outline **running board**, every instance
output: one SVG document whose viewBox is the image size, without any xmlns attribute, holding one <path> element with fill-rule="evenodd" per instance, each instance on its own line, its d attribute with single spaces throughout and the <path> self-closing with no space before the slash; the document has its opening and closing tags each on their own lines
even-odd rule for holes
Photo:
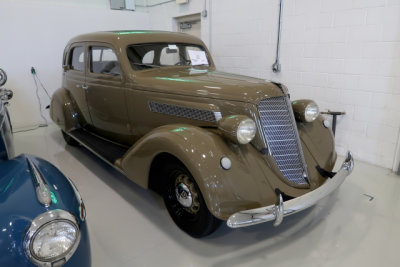
<svg viewBox="0 0 400 267">
<path fill-rule="evenodd" d="M 115 167 L 115 161 L 123 156 L 127 152 L 129 148 L 106 140 L 95 135 L 83 129 L 77 129 L 67 133 L 72 137 L 78 141 L 81 145 L 85 147 L 97 156 L 101 158 L 111 165 Z"/>
</svg>

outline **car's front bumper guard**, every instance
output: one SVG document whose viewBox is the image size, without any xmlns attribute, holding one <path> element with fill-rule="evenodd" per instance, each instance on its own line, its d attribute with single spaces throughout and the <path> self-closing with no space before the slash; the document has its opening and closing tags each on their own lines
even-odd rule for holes
<svg viewBox="0 0 400 267">
<path fill-rule="evenodd" d="M 278 226 L 282 221 L 284 216 L 290 215 L 306 209 L 314 205 L 319 201 L 327 196 L 337 189 L 343 182 L 348 175 L 352 172 L 354 165 L 352 154 L 349 151 L 345 160 L 342 164 L 341 168 L 333 178 L 329 179 L 320 187 L 308 193 L 296 198 L 283 202 L 281 194 L 278 194 L 278 199 L 277 204 L 259 208 L 237 212 L 229 217 L 227 224 L 229 227 L 234 228 L 244 227 L 274 220 L 274 226 Z"/>
</svg>

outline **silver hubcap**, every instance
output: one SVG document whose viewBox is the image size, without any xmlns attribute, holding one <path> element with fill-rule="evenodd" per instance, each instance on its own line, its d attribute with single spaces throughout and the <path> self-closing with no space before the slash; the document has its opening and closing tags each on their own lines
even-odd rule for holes
<svg viewBox="0 0 400 267">
<path fill-rule="evenodd" d="M 188 208 L 192 205 L 193 202 L 191 194 L 188 188 L 184 183 L 179 183 L 181 184 L 178 184 L 175 190 L 177 199 L 180 204 L 185 207 Z"/>
<path fill-rule="evenodd" d="M 186 174 L 182 174 L 177 177 L 177 178 L 175 182 L 175 189 L 176 197 L 178 201 L 184 208 L 187 212 L 194 214 L 198 212 L 200 207 L 200 203 L 198 199 L 198 194 L 195 188 L 193 183 Z"/>
</svg>

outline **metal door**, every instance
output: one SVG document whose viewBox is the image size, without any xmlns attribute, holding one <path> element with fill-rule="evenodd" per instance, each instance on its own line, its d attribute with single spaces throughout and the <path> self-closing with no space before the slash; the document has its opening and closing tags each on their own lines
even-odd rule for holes
<svg viewBox="0 0 400 267">
<path fill-rule="evenodd" d="M 81 114 L 84 120 L 84 123 L 90 124 L 92 123 L 90 115 L 88 108 L 85 89 L 86 87 L 86 56 L 85 45 L 82 43 L 75 43 L 70 47 L 67 55 L 64 62 L 63 87 L 67 89 L 70 93 L 72 98 L 76 105 L 78 109 L 78 113 Z"/>
<path fill-rule="evenodd" d="M 130 130 L 127 113 L 126 100 L 126 93 L 123 84 L 124 77 L 120 67 L 119 61 L 114 49 L 110 45 L 102 43 L 88 43 L 88 61 L 89 61 L 86 78 L 86 92 L 89 109 L 95 131 L 99 134 L 111 140 L 129 140 Z"/>
</svg>

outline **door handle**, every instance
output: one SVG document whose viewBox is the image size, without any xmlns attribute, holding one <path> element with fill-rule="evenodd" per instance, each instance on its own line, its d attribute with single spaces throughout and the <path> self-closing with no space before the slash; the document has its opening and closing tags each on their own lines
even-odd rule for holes
<svg viewBox="0 0 400 267">
<path fill-rule="evenodd" d="M 86 85 L 76 84 L 76 88 L 81 88 L 85 90 L 87 90 L 89 87 Z"/>
</svg>

